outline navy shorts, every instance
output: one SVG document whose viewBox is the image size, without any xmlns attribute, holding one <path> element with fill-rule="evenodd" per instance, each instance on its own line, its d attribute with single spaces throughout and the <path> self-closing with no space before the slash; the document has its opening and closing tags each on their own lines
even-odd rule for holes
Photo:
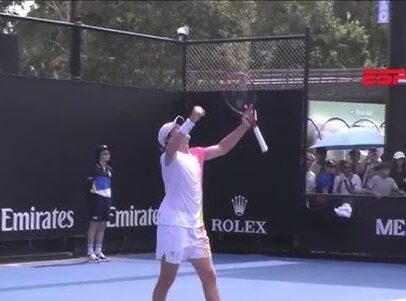
<svg viewBox="0 0 406 301">
<path fill-rule="evenodd" d="M 110 198 L 103 197 L 97 194 L 92 194 L 89 198 L 89 219 L 90 221 L 99 222 L 107 222 L 109 219 L 111 200 Z"/>
</svg>

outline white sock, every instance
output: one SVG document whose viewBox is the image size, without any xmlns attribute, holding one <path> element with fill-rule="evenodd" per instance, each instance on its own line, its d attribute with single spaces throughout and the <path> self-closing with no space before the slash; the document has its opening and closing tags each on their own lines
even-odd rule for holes
<svg viewBox="0 0 406 301">
<path fill-rule="evenodd" d="M 87 248 L 88 246 L 88 255 L 90 255 L 94 253 L 94 248 L 93 244 L 88 244 Z"/>
<path fill-rule="evenodd" d="M 95 252 L 98 256 L 102 251 L 102 244 L 96 244 L 95 248 Z"/>
</svg>

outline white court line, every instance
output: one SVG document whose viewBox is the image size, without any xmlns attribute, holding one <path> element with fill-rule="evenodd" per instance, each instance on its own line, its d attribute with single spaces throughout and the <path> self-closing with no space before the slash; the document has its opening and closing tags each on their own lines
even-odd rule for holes
<svg viewBox="0 0 406 301">
<path fill-rule="evenodd" d="M 300 264 L 300 263 L 292 261 L 285 261 L 271 260 L 268 260 L 264 261 L 257 261 L 249 262 L 237 263 L 217 264 L 215 266 L 216 269 L 227 270 L 244 268 L 248 268 L 265 267 L 274 266 L 291 265 Z"/>
<path fill-rule="evenodd" d="M 215 268 L 219 270 L 228 270 L 246 268 L 266 267 L 273 266 L 292 265 L 296 264 L 300 264 L 299 262 L 291 261 L 265 260 L 263 261 L 234 262 L 229 263 L 225 263 L 215 264 Z M 44 261 L 24 262 L 18 263 L 0 264 L 0 268 L 5 267 L 11 267 L 34 266 L 45 266 L 51 264 L 58 264 L 82 263 L 87 262 L 87 257 L 82 257 L 78 258 L 53 260 Z M 135 258 L 133 259 L 117 256 L 118 257 L 112 256 L 111 258 L 114 263 L 114 259 L 120 260 L 124 260 L 128 262 L 138 262 L 151 263 L 158 262 L 158 260 L 152 259 L 139 259 Z M 189 262 L 182 265 L 187 267 L 191 264 Z M 387 300 L 390 301 L 406 301 L 406 300 Z"/>
<path fill-rule="evenodd" d="M 79 263 L 87 261 L 87 257 L 80 257 L 82 258 L 64 259 L 59 259 L 43 261 L 22 262 L 18 263 L 10 263 L 0 264 L 0 268 L 5 267 L 13 267 L 32 266 L 39 266 L 52 264 L 63 263 L 67 264 L 72 263 Z"/>
</svg>

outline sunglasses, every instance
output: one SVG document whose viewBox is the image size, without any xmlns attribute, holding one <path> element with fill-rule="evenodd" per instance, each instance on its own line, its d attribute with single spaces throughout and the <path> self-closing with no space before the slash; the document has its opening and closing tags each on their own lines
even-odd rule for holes
<svg viewBox="0 0 406 301">
<path fill-rule="evenodd" d="M 177 116 L 175 119 L 176 124 L 178 125 L 182 125 L 184 123 L 185 119 L 181 116 Z"/>
<path fill-rule="evenodd" d="M 175 124 L 180 126 L 184 123 L 185 119 L 182 116 L 178 115 L 175 119 Z M 168 144 L 169 139 L 171 136 L 171 135 L 169 132 L 168 134 L 165 138 L 164 140 L 166 144 L 167 142 Z M 173 130 L 172 128 L 171 132 Z"/>
</svg>

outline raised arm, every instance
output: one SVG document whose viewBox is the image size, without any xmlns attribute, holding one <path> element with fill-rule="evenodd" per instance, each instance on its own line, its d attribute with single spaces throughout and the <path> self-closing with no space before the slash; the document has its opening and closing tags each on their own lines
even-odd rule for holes
<svg viewBox="0 0 406 301">
<path fill-rule="evenodd" d="M 185 121 L 181 127 L 175 127 L 169 135 L 168 139 L 168 143 L 165 150 L 165 161 L 166 165 L 170 165 L 176 157 L 176 153 L 179 149 L 182 142 L 187 136 L 193 128 L 196 122 L 197 122 L 206 114 L 203 108 L 199 106 L 195 106 L 192 111 L 190 117 Z"/>
<path fill-rule="evenodd" d="M 255 121 L 255 117 L 253 112 L 252 107 L 249 107 L 244 115 L 242 116 L 241 123 L 238 127 L 225 137 L 216 145 L 205 148 L 205 160 L 210 160 L 224 155 L 231 151 L 237 144 L 247 131 L 251 128 Z"/>
</svg>

